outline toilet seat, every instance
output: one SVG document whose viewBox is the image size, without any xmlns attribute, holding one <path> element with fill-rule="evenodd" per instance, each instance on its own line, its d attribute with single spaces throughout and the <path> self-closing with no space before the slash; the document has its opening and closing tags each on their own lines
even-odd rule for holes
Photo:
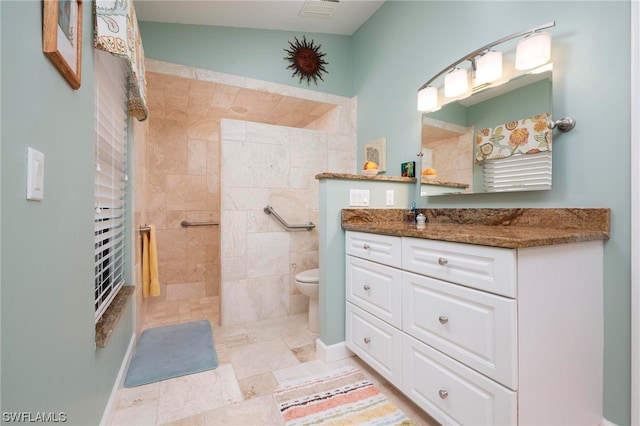
<svg viewBox="0 0 640 426">
<path fill-rule="evenodd" d="M 295 276 L 295 280 L 302 283 L 319 283 L 319 269 L 311 269 L 299 273 Z"/>
</svg>

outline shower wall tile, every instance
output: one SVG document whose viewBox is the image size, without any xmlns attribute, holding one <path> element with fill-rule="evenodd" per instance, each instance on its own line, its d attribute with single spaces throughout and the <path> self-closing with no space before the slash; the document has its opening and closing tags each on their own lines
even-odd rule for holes
<svg viewBox="0 0 640 426">
<path fill-rule="evenodd" d="M 201 293 L 203 282 L 205 294 L 220 302 L 222 311 L 236 324 L 306 310 L 306 296 L 300 294 L 293 284 L 295 270 L 291 264 L 296 263 L 297 271 L 317 266 L 317 230 L 289 232 L 262 210 L 269 203 L 290 223 L 317 222 L 319 185 L 314 175 L 321 172 L 355 172 L 356 151 L 355 100 L 315 91 L 155 61 L 148 59 L 146 63 L 150 116 L 147 121 L 148 137 L 144 144 L 144 187 L 136 189 L 144 203 L 144 222 L 155 224 L 158 231 L 158 256 L 163 300 L 170 285 L 172 297 L 189 297 L 195 287 Z M 220 227 L 213 229 L 180 227 L 180 222 L 185 219 L 191 221 L 219 221 Z M 244 106 L 249 111 L 236 110 L 235 106 Z"/>
<path fill-rule="evenodd" d="M 206 178 L 203 176 L 181 175 L 167 175 L 167 209 L 172 210 L 204 210 L 206 205 L 206 201 L 201 195 L 207 191 Z"/>
<path fill-rule="evenodd" d="M 166 301 L 171 301 L 195 299 L 206 297 L 206 286 L 205 282 L 191 282 L 189 283 L 172 284 L 166 286 Z"/>
<path fill-rule="evenodd" d="M 246 257 L 228 257 L 230 258 L 225 258 L 221 265 L 221 279 L 223 283 L 241 280 L 247 278 L 247 262 L 248 262 Z"/>
<path fill-rule="evenodd" d="M 206 141 L 202 140 L 189 139 L 187 147 L 188 158 L 187 161 L 187 173 L 190 175 L 206 175 L 207 171 L 207 145 Z"/>
<path fill-rule="evenodd" d="M 247 211 L 223 211 L 221 214 L 221 227 L 223 231 L 221 235 L 221 254 L 223 258 L 239 257 L 247 255 L 247 236 L 246 232 L 247 226 Z"/>
<path fill-rule="evenodd" d="M 289 273 L 289 235 L 281 232 L 275 232 L 273 233 L 259 233 L 247 235 L 247 257 L 249 261 L 247 268 L 247 276 L 250 278 L 265 277 Z"/>
</svg>

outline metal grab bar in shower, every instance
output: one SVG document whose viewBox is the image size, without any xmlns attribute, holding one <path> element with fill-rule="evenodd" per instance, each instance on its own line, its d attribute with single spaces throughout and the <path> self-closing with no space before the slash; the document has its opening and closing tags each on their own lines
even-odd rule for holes
<svg viewBox="0 0 640 426">
<path fill-rule="evenodd" d="M 219 224 L 215 222 L 189 222 L 185 220 L 184 219 L 181 223 L 182 228 L 183 227 L 200 226 L 218 226 Z"/>
<path fill-rule="evenodd" d="M 311 221 L 305 224 L 299 224 L 291 225 L 286 222 L 281 216 L 277 214 L 271 205 L 267 205 L 264 209 L 265 214 L 272 214 L 285 228 L 290 229 L 305 229 L 309 231 L 316 227 Z"/>
</svg>

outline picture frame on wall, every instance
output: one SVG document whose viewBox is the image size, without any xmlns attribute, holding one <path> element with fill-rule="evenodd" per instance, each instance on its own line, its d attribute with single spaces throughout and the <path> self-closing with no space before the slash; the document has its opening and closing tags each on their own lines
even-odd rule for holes
<svg viewBox="0 0 640 426">
<path fill-rule="evenodd" d="M 406 162 L 401 164 L 401 176 L 404 177 L 409 177 L 413 178 L 416 177 L 415 174 L 415 161 L 410 161 L 412 162 Z"/>
<path fill-rule="evenodd" d="M 363 151 L 364 162 L 371 161 L 375 162 L 378 166 L 378 172 L 386 172 L 386 137 L 382 137 L 371 141 L 364 144 L 363 148 L 364 152 Z"/>
<path fill-rule="evenodd" d="M 82 0 L 43 0 L 43 51 L 73 89 L 78 89 L 81 84 L 82 25 L 83 7 Z"/>
</svg>

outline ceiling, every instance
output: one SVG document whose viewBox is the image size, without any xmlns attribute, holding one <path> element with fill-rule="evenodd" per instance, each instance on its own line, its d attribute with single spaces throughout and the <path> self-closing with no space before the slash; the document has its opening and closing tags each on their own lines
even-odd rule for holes
<svg viewBox="0 0 640 426">
<path fill-rule="evenodd" d="M 384 0 L 184 0 L 135 0 L 135 7 L 138 20 L 169 23 L 192 24 L 249 28 L 345 35 L 351 35 L 383 4 Z M 305 5 L 310 6 L 311 15 L 301 16 L 300 13 Z"/>
</svg>

